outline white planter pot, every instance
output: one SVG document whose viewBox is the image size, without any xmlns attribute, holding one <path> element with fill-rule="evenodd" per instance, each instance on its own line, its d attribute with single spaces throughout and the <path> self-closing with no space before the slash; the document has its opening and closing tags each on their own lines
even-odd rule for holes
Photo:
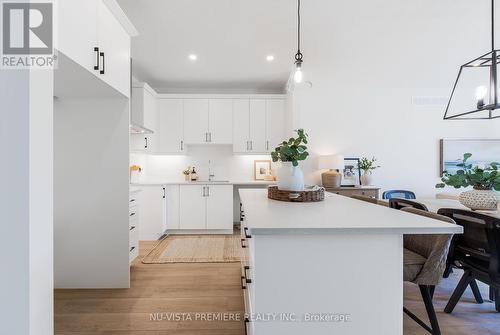
<svg viewBox="0 0 500 335">
<path fill-rule="evenodd" d="M 304 191 L 304 178 L 302 170 L 299 166 L 294 167 L 291 162 L 282 162 L 281 166 L 277 172 L 277 184 L 279 190 L 296 191 Z"/>
<path fill-rule="evenodd" d="M 372 185 L 372 176 L 371 172 L 367 171 L 365 171 L 361 177 L 361 185 L 365 186 Z"/>
<path fill-rule="evenodd" d="M 499 198 L 497 192 L 490 190 L 470 190 L 460 194 L 459 199 L 460 203 L 465 206 L 473 210 L 497 210 L 498 202 Z"/>
</svg>

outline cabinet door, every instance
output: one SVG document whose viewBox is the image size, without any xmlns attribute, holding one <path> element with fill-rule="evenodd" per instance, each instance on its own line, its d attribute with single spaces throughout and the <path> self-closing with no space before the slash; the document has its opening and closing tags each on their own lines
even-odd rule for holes
<svg viewBox="0 0 500 335">
<path fill-rule="evenodd" d="M 233 230 L 233 212 L 232 214 L 233 206 L 233 185 L 209 185 L 208 188 L 207 207 L 207 229 L 218 229 Z"/>
<path fill-rule="evenodd" d="M 233 131 L 232 126 L 233 122 L 232 121 L 233 108 L 231 99 L 209 99 L 209 142 L 216 144 L 231 144 Z"/>
<path fill-rule="evenodd" d="M 207 198 L 204 194 L 204 185 L 180 185 L 180 229 L 206 229 L 206 200 Z"/>
<path fill-rule="evenodd" d="M 143 106 L 144 110 L 144 127 L 145 127 L 153 131 L 153 134 L 149 134 L 146 136 L 148 141 L 147 145 L 146 152 L 150 153 L 154 153 L 158 152 L 159 142 L 158 121 L 159 123 L 158 116 L 157 102 L 155 96 L 149 91 L 144 89 L 144 102 Z"/>
<path fill-rule="evenodd" d="M 159 124 L 159 152 L 164 153 L 180 153 L 184 152 L 183 131 L 183 99 L 160 99 L 158 102 Z"/>
<path fill-rule="evenodd" d="M 208 122 L 209 114 L 208 99 L 184 99 L 184 141 L 188 144 L 198 144 L 207 143 L 208 137 L 208 128 L 209 120 Z"/>
<path fill-rule="evenodd" d="M 254 99 L 250 101 L 250 152 L 261 153 L 265 152 L 266 134 L 265 126 L 266 124 L 266 100 L 260 99 Z"/>
<path fill-rule="evenodd" d="M 274 150 L 275 147 L 285 139 L 285 101 L 278 99 L 272 99 L 266 101 L 266 141 L 265 146 L 266 152 L 270 152 Z"/>
<path fill-rule="evenodd" d="M 130 96 L 130 43 L 130 37 L 103 1 L 99 1 L 98 12 L 98 37 L 100 52 L 104 52 L 104 57 L 100 58 L 101 66 L 101 70 L 105 73 L 100 73 L 100 77 L 107 83 L 125 96 Z"/>
<path fill-rule="evenodd" d="M 249 99 L 234 99 L 233 102 L 233 151 L 240 153 L 247 152 L 249 149 L 248 143 L 249 139 L 250 121 L 249 115 L 250 103 Z"/>
<path fill-rule="evenodd" d="M 135 152 L 146 152 L 148 148 L 149 143 L 149 139 L 146 135 L 142 134 L 130 134 L 130 151 Z"/>
<path fill-rule="evenodd" d="M 180 185 L 170 185 L 166 187 L 166 217 L 164 229 L 179 229 L 180 225 Z"/>
<path fill-rule="evenodd" d="M 98 0 L 65 0 L 63 1 L 58 1 L 55 7 L 58 12 L 58 42 L 55 49 L 57 49 L 92 73 L 98 74 L 94 67 L 97 63 L 97 55 L 93 48 L 98 47 L 97 28 L 97 16 Z"/>
<path fill-rule="evenodd" d="M 164 234 L 165 220 L 165 188 L 157 186 L 142 187 L 140 206 L 139 227 L 139 240 L 156 240 Z"/>
</svg>

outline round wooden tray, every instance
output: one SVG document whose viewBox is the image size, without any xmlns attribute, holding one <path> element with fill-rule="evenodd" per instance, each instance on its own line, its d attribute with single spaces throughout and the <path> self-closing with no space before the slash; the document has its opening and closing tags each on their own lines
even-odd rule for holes
<svg viewBox="0 0 500 335">
<path fill-rule="evenodd" d="M 316 187 L 307 188 L 303 191 L 291 191 L 279 190 L 277 186 L 269 186 L 268 189 L 268 198 L 275 200 L 291 202 L 318 202 L 324 200 L 324 196 L 325 188 L 321 187 L 314 186 Z"/>
</svg>

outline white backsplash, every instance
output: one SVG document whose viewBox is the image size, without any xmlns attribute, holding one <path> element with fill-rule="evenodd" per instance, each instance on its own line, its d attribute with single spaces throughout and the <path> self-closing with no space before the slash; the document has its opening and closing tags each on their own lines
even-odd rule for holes
<svg viewBox="0 0 500 335">
<path fill-rule="evenodd" d="M 210 160 L 210 169 L 215 176 L 214 180 L 246 181 L 250 181 L 254 179 L 254 160 L 271 160 L 270 155 L 235 155 L 232 150 L 232 146 L 226 145 L 200 145 L 196 146 L 189 146 L 186 155 L 159 155 L 131 154 L 131 164 L 136 164 L 142 167 L 141 182 L 151 182 L 180 181 L 185 180 L 182 171 L 188 166 L 194 167 L 201 180 L 208 180 L 209 162 Z"/>
</svg>

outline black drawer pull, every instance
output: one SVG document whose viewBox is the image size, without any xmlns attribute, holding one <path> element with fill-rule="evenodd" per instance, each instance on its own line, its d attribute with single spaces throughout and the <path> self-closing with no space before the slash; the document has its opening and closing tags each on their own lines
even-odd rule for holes
<svg viewBox="0 0 500 335">
<path fill-rule="evenodd" d="M 132 212 L 132 214 L 131 212 L 129 216 L 131 217 L 137 214 L 134 212 Z"/>
<path fill-rule="evenodd" d="M 247 288 L 246 284 L 244 283 L 247 281 L 243 280 L 246 278 L 243 276 L 241 276 L 241 287 L 243 290 Z"/>
<path fill-rule="evenodd" d="M 131 226 L 129 230 L 131 231 L 137 227 L 135 226 Z"/>
<path fill-rule="evenodd" d="M 246 317 L 244 321 L 245 335 L 248 335 L 247 325 L 251 322 L 250 321 L 248 317 Z"/>
<path fill-rule="evenodd" d="M 252 238 L 252 236 L 248 234 L 247 235 L 248 227 L 246 227 L 244 228 L 245 238 Z"/>
<path fill-rule="evenodd" d="M 242 238 L 241 241 L 241 246 L 242 248 L 246 248 L 248 247 L 244 244 L 245 240 L 245 239 Z"/>
<path fill-rule="evenodd" d="M 130 253 L 131 252 L 137 247 L 131 247 L 130 249 Z"/>
<path fill-rule="evenodd" d="M 136 200 L 135 199 L 131 199 L 130 202 L 135 202 Z"/>
<path fill-rule="evenodd" d="M 252 281 L 249 277 L 248 275 L 247 277 L 247 270 L 251 269 L 250 268 L 249 266 L 244 266 L 244 275 L 245 281 L 248 285 L 248 283 L 252 283 Z"/>
</svg>

